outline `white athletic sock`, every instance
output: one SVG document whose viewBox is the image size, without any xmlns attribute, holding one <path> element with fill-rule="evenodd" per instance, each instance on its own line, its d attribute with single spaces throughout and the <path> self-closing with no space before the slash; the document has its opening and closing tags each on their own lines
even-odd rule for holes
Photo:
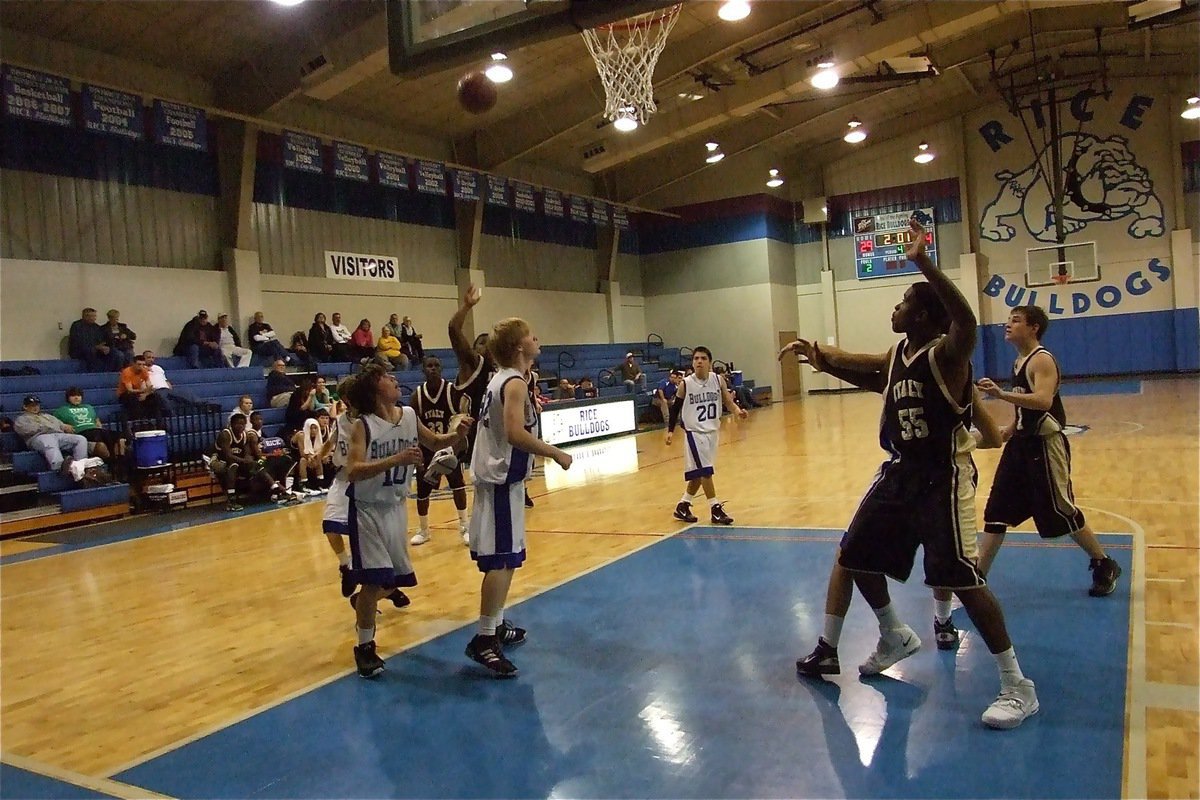
<svg viewBox="0 0 1200 800">
<path fill-rule="evenodd" d="M 479 634 L 485 636 L 493 636 L 495 635 L 498 622 L 497 618 L 481 615 L 479 618 Z"/>
<path fill-rule="evenodd" d="M 460 526 L 465 528 L 469 523 L 468 512 L 466 508 L 462 509 L 456 509 Z"/>
<path fill-rule="evenodd" d="M 709 504 L 711 508 L 720 505 L 720 500 L 715 496 L 708 499 Z"/>
<path fill-rule="evenodd" d="M 1010 687 L 1023 680 L 1024 676 L 1019 666 L 1014 648 L 1011 647 L 1004 652 L 993 654 L 999 669 L 1002 687 Z"/>
<path fill-rule="evenodd" d="M 429 515 L 423 515 L 425 516 L 418 515 L 419 523 L 419 528 L 421 533 L 428 536 L 429 530 Z"/>
<path fill-rule="evenodd" d="M 893 604 L 889 603 L 888 605 L 882 608 L 873 610 L 879 622 L 880 631 L 884 632 L 902 627 L 903 625 L 897 614 Z"/>
<path fill-rule="evenodd" d="M 939 623 L 944 623 L 951 619 L 952 612 L 952 600 L 941 600 L 935 599 L 935 618 Z"/>
<path fill-rule="evenodd" d="M 824 617 L 824 625 L 821 637 L 826 643 L 835 648 L 838 646 L 844 622 L 844 617 L 827 614 Z"/>
<path fill-rule="evenodd" d="M 375 628 L 364 629 L 356 627 L 358 641 L 359 645 L 365 644 L 374 640 Z"/>
<path fill-rule="evenodd" d="M 337 554 L 339 565 L 349 567 L 351 564 L 351 554 L 348 548 Z"/>
<path fill-rule="evenodd" d="M 681 498 L 680 502 L 685 503 L 691 504 L 695 498 L 694 496 L 690 494 L 685 490 Z"/>
</svg>

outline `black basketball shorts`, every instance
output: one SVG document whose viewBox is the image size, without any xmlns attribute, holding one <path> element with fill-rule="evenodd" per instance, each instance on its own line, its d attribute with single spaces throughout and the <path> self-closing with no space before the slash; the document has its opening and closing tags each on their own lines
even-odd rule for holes
<svg viewBox="0 0 1200 800">
<path fill-rule="evenodd" d="M 986 532 L 1003 534 L 1008 526 L 1018 525 L 1032 518 L 1041 537 L 1054 538 L 1076 532 L 1085 526 L 1084 514 L 1075 506 L 1070 475 L 1070 447 L 1065 435 L 1059 432 L 1047 436 L 1013 437 L 1006 443 L 1000 459 L 984 514 Z"/>
</svg>

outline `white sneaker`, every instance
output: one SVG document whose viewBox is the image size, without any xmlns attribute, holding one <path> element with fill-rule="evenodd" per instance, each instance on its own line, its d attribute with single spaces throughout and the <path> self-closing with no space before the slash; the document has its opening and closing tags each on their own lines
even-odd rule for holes
<svg viewBox="0 0 1200 800">
<path fill-rule="evenodd" d="M 917 652 L 921 646 L 921 641 L 913 629 L 906 625 L 882 632 L 875 651 L 868 659 L 859 666 L 860 674 L 866 676 L 878 674 Z"/>
<path fill-rule="evenodd" d="M 1037 713 L 1040 707 L 1032 680 L 1025 678 L 1015 685 L 1002 688 L 998 697 L 982 714 L 982 723 L 990 728 L 1001 729 L 1010 729 L 1018 727 L 1025 719 Z"/>
<path fill-rule="evenodd" d="M 428 532 L 423 531 L 419 531 L 411 537 L 410 544 L 415 546 L 424 544 L 430 541 L 430 536 Z"/>
<path fill-rule="evenodd" d="M 470 537 L 469 530 L 468 526 L 460 526 L 459 530 L 463 545 L 469 547 L 470 543 Z"/>
</svg>

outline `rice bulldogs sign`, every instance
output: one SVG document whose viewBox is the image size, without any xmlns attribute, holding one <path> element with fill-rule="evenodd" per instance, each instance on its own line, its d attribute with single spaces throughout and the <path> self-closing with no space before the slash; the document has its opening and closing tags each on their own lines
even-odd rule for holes
<svg viewBox="0 0 1200 800">
<path fill-rule="evenodd" d="M 325 251 L 326 276 L 330 278 L 343 279 L 357 279 L 381 281 L 398 281 L 398 261 L 395 257 L 331 251 Z"/>
</svg>

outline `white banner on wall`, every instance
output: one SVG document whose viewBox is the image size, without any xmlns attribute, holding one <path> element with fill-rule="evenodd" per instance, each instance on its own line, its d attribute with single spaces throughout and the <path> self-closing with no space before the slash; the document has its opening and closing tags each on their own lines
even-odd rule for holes
<svg viewBox="0 0 1200 800">
<path fill-rule="evenodd" d="M 387 256 L 343 252 L 325 251 L 325 260 L 326 274 L 327 278 L 372 280 L 381 281 L 398 281 L 398 258 Z"/>
<path fill-rule="evenodd" d="M 625 400 L 599 403 L 595 405 L 558 408 L 548 407 L 543 410 L 541 420 L 542 437 L 547 443 L 558 445 L 569 442 L 578 442 L 595 438 L 634 431 L 636 427 L 635 409 L 633 398 Z"/>
</svg>

